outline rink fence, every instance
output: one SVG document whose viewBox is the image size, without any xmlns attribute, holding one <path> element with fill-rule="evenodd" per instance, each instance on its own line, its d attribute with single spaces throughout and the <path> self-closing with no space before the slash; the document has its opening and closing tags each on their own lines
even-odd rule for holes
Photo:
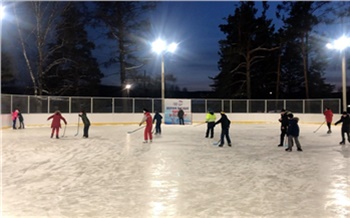
<svg viewBox="0 0 350 218">
<path fill-rule="evenodd" d="M 16 109 L 20 109 L 23 114 L 35 114 L 52 113 L 58 109 L 63 113 L 79 113 L 82 107 L 88 113 L 142 113 L 144 107 L 152 112 L 157 111 L 162 112 L 161 107 L 161 98 L 133 98 L 111 97 L 78 97 L 56 96 L 12 95 L 8 94 L 1 94 L 1 114 L 9 114 Z M 341 113 L 341 99 L 248 99 L 191 99 L 191 113 L 206 113 L 209 109 L 217 112 L 224 111 L 227 113 L 279 113 L 282 108 L 298 113 L 307 114 L 315 114 L 322 113 L 325 107 L 331 108 L 334 113 Z"/>
</svg>

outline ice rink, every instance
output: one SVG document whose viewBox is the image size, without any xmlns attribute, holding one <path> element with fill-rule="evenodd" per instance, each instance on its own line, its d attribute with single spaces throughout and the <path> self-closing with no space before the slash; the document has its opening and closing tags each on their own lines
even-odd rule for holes
<svg viewBox="0 0 350 218">
<path fill-rule="evenodd" d="M 205 138 L 206 125 L 162 125 L 162 136 L 154 136 L 153 143 L 143 144 L 143 129 L 130 134 L 126 132 L 139 128 L 137 125 L 103 126 L 91 126 L 89 139 L 82 139 L 82 128 L 79 135 L 75 137 L 77 126 L 68 126 L 64 137 L 57 139 L 50 139 L 51 128 L 47 127 L 18 130 L 6 129 L 2 130 L 2 217 L 7 218 L 69 217 L 74 218 L 117 218 L 122 217 L 142 218 L 175 217 L 185 218 L 228 217 L 286 217 L 343 218 L 350 217 L 350 150 L 349 143 L 341 147 L 340 125 L 332 127 L 333 133 L 328 135 L 325 124 L 318 132 L 313 133 L 320 125 L 300 124 L 301 132 L 300 141 L 304 152 L 297 152 L 294 146 L 292 152 L 286 152 L 283 147 L 278 147 L 280 130 L 278 124 L 238 124 L 232 123 L 230 131 L 233 146 L 220 148 L 212 145 L 219 139 L 221 128 L 216 125 L 214 139 Z"/>
</svg>

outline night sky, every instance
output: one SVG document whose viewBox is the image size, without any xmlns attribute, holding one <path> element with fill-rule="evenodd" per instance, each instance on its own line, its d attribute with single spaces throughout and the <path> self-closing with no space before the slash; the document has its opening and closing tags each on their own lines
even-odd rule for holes
<svg viewBox="0 0 350 218">
<path fill-rule="evenodd" d="M 239 2 L 231 1 L 160 1 L 155 11 L 150 12 L 153 38 L 147 39 L 150 45 L 158 36 L 169 42 L 179 42 L 178 50 L 173 54 L 167 54 L 165 57 L 165 74 L 169 73 L 174 75 L 177 80 L 175 83 L 181 90 L 185 88 L 189 91 L 210 91 L 212 82 L 208 77 L 215 77 L 219 72 L 217 63 L 219 60 L 219 40 L 225 39 L 225 35 L 219 30 L 219 25 L 226 24 L 224 18 L 234 14 L 235 6 Z M 341 59 L 338 51 L 325 51 L 329 55 L 330 65 L 326 71 L 325 77 L 329 83 L 341 85 Z M 21 49 L 17 46 L 12 39 L 18 35 L 13 20 L 11 22 L 10 13 L 3 22 L 2 40 L 9 40 L 5 43 L 13 44 L 14 48 L 11 50 L 21 55 Z M 151 52 L 151 45 L 149 48 L 149 64 L 140 73 L 153 76 L 161 76 L 161 59 Z M 119 77 L 117 65 L 109 69 L 101 68 L 106 77 L 102 79 L 102 84 L 118 86 L 120 85 Z M 335 39 L 341 36 L 342 28 L 339 24 L 331 26 L 323 26 L 319 27 L 319 32 L 324 34 L 331 39 Z M 108 53 L 106 49 L 109 45 L 96 41 L 97 48 L 94 54 L 98 60 L 108 57 Z M 269 5 L 268 18 L 274 19 L 275 27 L 277 29 L 281 26 L 281 22 L 276 21 L 275 16 L 275 11 L 276 7 L 280 2 L 270 0 Z M 24 80 L 31 82 L 27 73 L 18 77 Z M 261 3 L 257 1 L 256 6 L 259 10 Z M 346 49 L 349 58 L 350 49 Z M 25 69 L 17 71 L 23 73 Z"/>
<path fill-rule="evenodd" d="M 170 73 L 174 75 L 177 79 L 176 83 L 181 89 L 186 88 L 190 91 L 210 91 L 212 82 L 208 77 L 213 77 L 219 73 L 217 62 L 219 61 L 219 46 L 218 41 L 226 38 L 219 28 L 219 24 L 226 24 L 224 18 L 234 13 L 234 5 L 238 2 L 226 1 L 216 2 L 212 1 L 190 2 L 186 1 L 182 2 L 174 1 L 176 2 L 160 2 L 155 11 L 151 13 L 152 27 L 152 31 L 155 36 L 154 41 L 158 36 L 169 42 L 179 42 L 178 50 L 173 54 L 167 54 L 165 57 L 165 74 Z M 155 55 L 153 55 L 149 65 L 146 70 L 146 73 L 153 76 L 161 74 L 161 60 Z M 103 81 L 108 84 L 114 84 L 117 80 L 111 80 L 112 77 L 117 79 L 118 75 L 105 78 Z M 278 2 L 272 2 L 270 8 L 275 8 Z M 271 18 L 274 18 L 274 13 L 271 9 Z M 256 4 L 260 7 L 260 2 Z"/>
</svg>

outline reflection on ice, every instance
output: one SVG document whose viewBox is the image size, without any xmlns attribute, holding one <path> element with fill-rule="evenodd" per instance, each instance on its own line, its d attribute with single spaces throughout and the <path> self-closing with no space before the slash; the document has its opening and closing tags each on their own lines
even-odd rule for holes
<svg viewBox="0 0 350 218">
<path fill-rule="evenodd" d="M 290 217 L 341 218 L 350 217 L 350 169 L 349 144 L 341 146 L 337 143 L 340 139 L 340 128 L 333 128 L 333 134 L 326 134 L 326 127 L 315 134 L 315 125 L 301 125 L 300 141 L 304 152 L 285 152 L 283 147 L 277 147 L 279 140 L 279 126 L 270 124 L 237 124 L 233 123 L 229 132 L 234 146 L 220 148 L 213 146 L 213 142 L 218 141 L 221 128 L 215 128 L 214 139 L 205 138 L 206 125 L 188 126 L 162 126 L 162 135 L 155 136 L 152 143 L 143 144 L 143 130 L 128 134 L 129 129 L 135 129 L 139 126 L 91 126 L 88 140 L 80 136 L 74 137 L 76 127 L 67 127 L 65 137 L 60 139 L 49 139 L 50 128 L 28 128 L 20 131 L 2 130 L 2 217 L 53 217 L 57 218 L 76 217 L 92 218 L 137 217 L 178 217 L 182 218 L 203 217 Z"/>
</svg>

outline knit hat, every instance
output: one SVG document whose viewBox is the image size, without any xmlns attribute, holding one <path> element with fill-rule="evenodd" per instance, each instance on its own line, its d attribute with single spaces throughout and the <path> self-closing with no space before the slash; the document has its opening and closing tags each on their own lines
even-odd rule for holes
<svg viewBox="0 0 350 218">
<path fill-rule="evenodd" d="M 145 112 L 150 112 L 145 108 L 143 108 L 144 113 Z"/>
<path fill-rule="evenodd" d="M 347 112 L 345 111 L 344 110 L 342 114 L 344 115 L 347 115 Z"/>
<path fill-rule="evenodd" d="M 223 111 L 221 111 L 220 114 L 225 114 L 225 112 Z"/>
<path fill-rule="evenodd" d="M 290 113 L 287 115 L 289 118 L 293 118 L 295 116 L 291 113 Z"/>
</svg>

